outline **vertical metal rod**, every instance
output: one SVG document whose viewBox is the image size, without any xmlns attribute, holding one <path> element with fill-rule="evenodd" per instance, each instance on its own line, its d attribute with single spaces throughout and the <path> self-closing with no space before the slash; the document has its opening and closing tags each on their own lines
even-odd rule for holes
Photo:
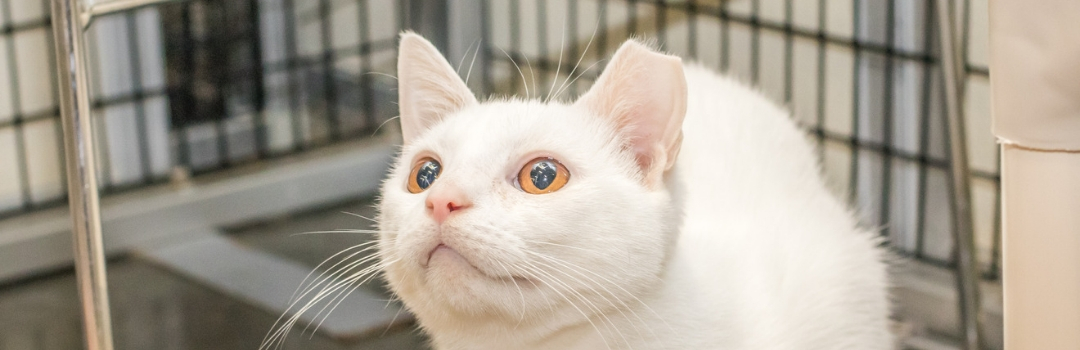
<svg viewBox="0 0 1080 350">
<path fill-rule="evenodd" d="M 85 49 L 80 15 L 82 11 L 78 0 L 52 0 L 52 25 L 59 78 L 59 105 L 63 123 L 70 210 L 73 224 L 75 266 L 87 348 L 91 350 L 112 350 L 113 346 L 99 210 L 96 165 L 86 73 Z"/>
<path fill-rule="evenodd" d="M 959 307 L 964 349 L 971 350 L 981 349 L 981 340 L 980 303 L 978 286 L 979 278 L 975 258 L 975 254 L 968 166 L 963 110 L 960 98 L 963 90 L 962 84 L 960 55 L 955 40 L 952 1 L 937 0 L 937 12 L 941 51 L 940 55 L 945 87 L 945 100 L 950 141 L 952 189 L 952 209 L 954 216 L 954 237 L 956 253 L 957 281 L 960 303 Z"/>
</svg>

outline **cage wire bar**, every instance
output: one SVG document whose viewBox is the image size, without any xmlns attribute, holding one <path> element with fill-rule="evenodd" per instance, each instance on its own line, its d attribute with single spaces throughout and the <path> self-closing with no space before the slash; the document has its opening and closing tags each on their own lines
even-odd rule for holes
<svg viewBox="0 0 1080 350">
<path fill-rule="evenodd" d="M 91 120 L 83 36 L 81 21 L 82 7 L 78 0 L 52 0 L 54 42 L 56 46 L 56 59 L 59 72 L 59 106 L 63 124 L 69 199 L 72 227 L 77 286 L 82 309 L 85 342 L 89 350 L 113 350 L 113 343 L 100 217 L 96 163 Z"/>
<path fill-rule="evenodd" d="M 951 3 L 943 0 L 938 0 L 937 4 L 941 51 L 941 61 L 944 85 L 951 153 L 952 206 L 954 227 L 953 231 L 955 255 L 957 265 L 956 274 L 960 317 L 962 332 L 962 343 L 965 349 L 975 350 L 983 348 L 978 270 L 976 266 L 970 190 L 970 177 L 969 173 L 963 111 L 960 99 L 963 89 L 959 68 L 961 60 L 955 45 L 954 18 Z"/>
<path fill-rule="evenodd" d="M 108 293 L 98 191 L 96 152 L 92 126 L 84 31 L 94 16 L 160 2 L 152 0 L 138 1 L 125 1 L 105 10 L 87 11 L 79 0 L 53 0 L 51 4 L 56 61 L 59 72 L 59 108 L 63 126 L 69 202 L 71 216 L 77 285 L 83 317 L 85 344 L 89 350 L 113 350 L 113 338 Z"/>
</svg>

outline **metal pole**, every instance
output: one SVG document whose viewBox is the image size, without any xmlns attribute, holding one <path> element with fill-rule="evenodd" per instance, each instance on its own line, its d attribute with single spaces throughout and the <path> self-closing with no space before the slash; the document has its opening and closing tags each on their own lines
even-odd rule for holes
<svg viewBox="0 0 1080 350">
<path fill-rule="evenodd" d="M 110 1 L 99 1 L 88 6 L 80 17 L 83 28 L 87 28 L 95 18 L 105 15 L 118 12 L 127 11 L 150 6 L 172 2 L 183 1 L 181 0 L 114 0 Z"/>
<path fill-rule="evenodd" d="M 963 90 L 962 84 L 960 55 L 955 40 L 952 1 L 937 0 L 937 13 L 941 47 L 940 54 L 945 86 L 945 100 L 950 141 L 952 190 L 952 209 L 954 216 L 954 239 L 956 252 L 957 280 L 959 296 L 959 308 L 964 348 L 970 350 L 981 349 L 981 334 L 979 286 L 979 278 L 975 258 L 975 254 L 968 166 L 963 110 L 960 98 Z"/>
<path fill-rule="evenodd" d="M 78 0 L 52 0 L 52 26 L 56 48 L 60 100 L 59 105 L 63 124 L 70 211 L 73 225 L 75 267 L 87 348 L 91 350 L 112 350 L 113 346 L 98 198 L 96 173 L 96 165 L 86 73 L 85 50 L 80 15 L 82 11 Z"/>
</svg>

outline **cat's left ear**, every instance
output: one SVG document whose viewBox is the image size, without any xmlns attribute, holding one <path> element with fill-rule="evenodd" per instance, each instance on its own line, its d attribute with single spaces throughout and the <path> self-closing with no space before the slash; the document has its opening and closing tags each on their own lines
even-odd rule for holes
<svg viewBox="0 0 1080 350">
<path fill-rule="evenodd" d="M 686 113 L 687 89 L 681 58 L 659 53 L 636 41 L 630 39 L 620 47 L 593 87 L 575 103 L 586 108 L 598 116 L 612 120 L 622 134 L 629 139 L 647 185 L 658 186 L 662 183 L 663 173 L 673 167 L 681 146 L 682 138 L 682 124 Z"/>
<path fill-rule="evenodd" d="M 401 37 L 398 60 L 398 83 L 400 118 L 404 144 L 407 144 L 417 136 L 449 114 L 478 103 L 476 98 L 435 46 L 417 34 L 406 32 Z"/>
</svg>

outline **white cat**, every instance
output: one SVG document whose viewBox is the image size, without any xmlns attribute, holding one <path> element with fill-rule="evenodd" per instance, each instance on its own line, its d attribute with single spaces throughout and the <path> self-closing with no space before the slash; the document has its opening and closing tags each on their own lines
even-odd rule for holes
<svg viewBox="0 0 1080 350">
<path fill-rule="evenodd" d="M 403 149 L 382 189 L 379 218 L 379 249 L 388 283 L 440 349 L 892 349 L 885 258 L 876 234 L 859 228 L 850 211 L 825 188 L 811 144 L 791 120 L 788 113 L 748 87 L 630 40 L 620 47 L 592 89 L 573 104 L 515 99 L 479 102 L 432 45 L 413 33 L 401 37 L 398 69 Z"/>
</svg>

